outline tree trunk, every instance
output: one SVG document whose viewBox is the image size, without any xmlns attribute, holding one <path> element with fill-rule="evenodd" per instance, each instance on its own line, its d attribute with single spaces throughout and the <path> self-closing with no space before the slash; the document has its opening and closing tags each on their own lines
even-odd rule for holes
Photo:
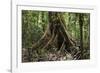
<svg viewBox="0 0 100 73">
<path fill-rule="evenodd" d="M 35 44 L 33 44 L 32 48 L 35 49 L 33 48 L 38 49 L 40 47 L 44 49 L 49 48 L 49 46 L 51 50 L 52 48 L 51 49 L 52 45 L 56 48 L 58 49 L 56 50 L 60 50 L 62 46 L 63 42 L 65 47 L 64 50 L 65 48 L 68 52 L 72 52 L 70 50 L 72 49 L 70 48 L 74 46 L 74 41 L 71 39 L 66 31 L 66 29 L 62 16 L 62 14 L 58 12 L 48 12 L 49 22 L 49 26 L 48 24 L 47 29 L 44 34 L 39 41 Z"/>
<path fill-rule="evenodd" d="M 83 14 L 79 14 L 79 19 L 80 31 L 80 43 L 81 55 L 81 59 L 83 59 Z"/>
</svg>

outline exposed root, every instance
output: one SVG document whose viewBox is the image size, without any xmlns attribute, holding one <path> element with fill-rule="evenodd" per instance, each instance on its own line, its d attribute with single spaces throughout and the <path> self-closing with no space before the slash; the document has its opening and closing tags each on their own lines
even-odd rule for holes
<svg viewBox="0 0 100 73">
<path fill-rule="evenodd" d="M 73 43 L 72 43 L 67 35 L 63 35 L 65 34 L 60 30 L 59 29 L 59 33 L 61 33 L 61 34 L 65 40 L 66 42 L 66 44 L 68 47 L 73 46 Z"/>
<path fill-rule="evenodd" d="M 65 43 L 65 41 L 63 41 L 62 46 L 61 44 L 60 50 L 64 49 Z"/>
<path fill-rule="evenodd" d="M 53 41 L 55 36 L 54 31 L 53 29 L 53 34 L 51 38 L 43 48 L 44 49 Z"/>
<path fill-rule="evenodd" d="M 34 44 L 32 46 L 33 50 L 34 48 L 38 48 L 42 43 L 43 45 L 43 42 L 45 39 L 48 33 L 49 29 L 49 28 L 48 26 L 43 36 Z"/>
</svg>

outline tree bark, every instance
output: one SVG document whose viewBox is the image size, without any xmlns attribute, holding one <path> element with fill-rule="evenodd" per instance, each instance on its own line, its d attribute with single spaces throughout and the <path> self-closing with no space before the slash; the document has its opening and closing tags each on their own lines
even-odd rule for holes
<svg viewBox="0 0 100 73">
<path fill-rule="evenodd" d="M 79 14 L 79 19 L 80 31 L 80 43 L 81 55 L 81 59 L 83 59 L 83 14 Z"/>
</svg>

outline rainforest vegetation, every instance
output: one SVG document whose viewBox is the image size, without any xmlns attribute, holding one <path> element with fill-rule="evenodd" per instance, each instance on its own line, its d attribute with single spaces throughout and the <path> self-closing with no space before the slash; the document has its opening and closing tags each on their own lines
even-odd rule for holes
<svg viewBox="0 0 100 73">
<path fill-rule="evenodd" d="M 22 62 L 32 62 L 49 61 L 60 61 L 75 60 L 79 60 L 90 59 L 90 14 L 88 13 L 84 13 L 66 12 L 60 12 L 44 11 L 40 11 L 26 10 L 22 10 L 22 44 Z"/>
</svg>

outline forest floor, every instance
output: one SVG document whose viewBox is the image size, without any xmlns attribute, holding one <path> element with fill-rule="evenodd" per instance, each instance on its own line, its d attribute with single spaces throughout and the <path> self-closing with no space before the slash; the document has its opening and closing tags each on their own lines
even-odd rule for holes
<svg viewBox="0 0 100 73">
<path fill-rule="evenodd" d="M 22 53 L 22 62 L 35 62 L 48 61 L 59 61 L 72 60 L 76 60 L 77 58 L 77 61 L 80 57 L 80 51 L 77 51 L 73 50 L 70 54 L 68 51 L 64 50 L 60 50 L 58 51 L 54 49 L 52 49 L 52 51 L 47 50 L 49 51 L 46 50 L 42 50 L 42 52 L 38 53 L 40 52 L 34 51 L 33 54 L 32 52 L 30 56 L 30 52 L 29 54 L 28 49 L 23 48 Z"/>
</svg>

